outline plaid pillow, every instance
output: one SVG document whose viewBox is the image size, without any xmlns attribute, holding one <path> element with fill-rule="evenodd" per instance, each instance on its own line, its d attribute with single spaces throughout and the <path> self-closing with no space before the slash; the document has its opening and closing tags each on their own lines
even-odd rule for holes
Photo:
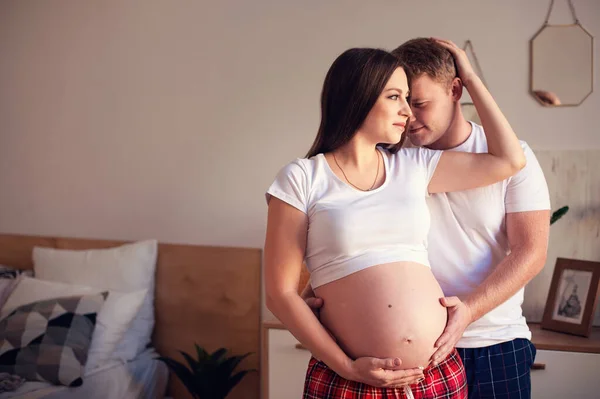
<svg viewBox="0 0 600 399">
<path fill-rule="evenodd" d="M 18 375 L 28 380 L 48 382 L 54 384 L 74 387 L 82 384 L 82 375 L 98 314 L 108 294 L 104 292 L 98 294 L 57 298 L 31 303 L 18 307 L 0 322 L 0 371 Z"/>
</svg>

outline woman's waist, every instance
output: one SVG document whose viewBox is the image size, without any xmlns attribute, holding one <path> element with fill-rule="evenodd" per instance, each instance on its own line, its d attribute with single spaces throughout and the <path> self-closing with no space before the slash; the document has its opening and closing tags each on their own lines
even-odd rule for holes
<svg viewBox="0 0 600 399">
<path fill-rule="evenodd" d="M 418 266 L 430 268 L 427 251 L 425 250 L 417 250 L 405 247 L 399 247 L 399 248 L 374 251 L 357 252 L 352 254 L 346 254 L 333 257 L 328 257 L 325 255 L 318 255 L 307 257 L 306 261 L 307 267 L 311 275 L 311 284 L 313 289 L 347 277 L 359 272 L 378 266 L 393 264 L 417 264 Z"/>
<path fill-rule="evenodd" d="M 313 290 L 323 297 L 331 296 L 337 301 L 351 300 L 357 297 L 353 294 L 358 292 L 366 294 L 373 298 L 383 297 L 388 298 L 392 295 L 405 295 L 413 291 L 418 291 L 418 285 L 433 286 L 441 293 L 441 289 L 429 266 L 413 261 L 393 261 L 384 263 L 369 265 L 343 277 L 319 286 L 313 286 Z"/>
</svg>

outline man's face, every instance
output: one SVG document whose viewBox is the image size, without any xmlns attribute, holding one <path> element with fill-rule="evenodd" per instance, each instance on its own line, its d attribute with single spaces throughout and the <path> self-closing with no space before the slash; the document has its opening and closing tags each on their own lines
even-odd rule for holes
<svg viewBox="0 0 600 399">
<path fill-rule="evenodd" d="M 413 145 L 418 146 L 428 146 L 439 140 L 447 131 L 450 126 L 453 119 L 455 103 L 453 99 L 451 87 L 447 84 L 436 81 L 426 74 L 422 74 L 412 80 L 410 105 L 412 110 L 412 116 L 410 119 L 410 128 L 408 132 L 408 137 Z"/>
</svg>

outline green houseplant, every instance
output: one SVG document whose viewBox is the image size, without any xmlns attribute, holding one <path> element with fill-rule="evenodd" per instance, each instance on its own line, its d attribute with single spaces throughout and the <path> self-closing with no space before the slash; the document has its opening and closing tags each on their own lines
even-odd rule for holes
<svg viewBox="0 0 600 399">
<path fill-rule="evenodd" d="M 227 349 L 221 347 L 211 354 L 195 343 L 197 359 L 187 353 L 180 351 L 185 360 L 187 365 L 168 357 L 159 357 L 158 359 L 164 362 L 182 382 L 193 397 L 197 399 L 225 399 L 230 392 L 243 378 L 247 373 L 254 370 L 245 370 L 234 373 L 234 370 L 243 359 L 250 355 L 250 353 L 238 356 L 227 356 Z"/>
</svg>

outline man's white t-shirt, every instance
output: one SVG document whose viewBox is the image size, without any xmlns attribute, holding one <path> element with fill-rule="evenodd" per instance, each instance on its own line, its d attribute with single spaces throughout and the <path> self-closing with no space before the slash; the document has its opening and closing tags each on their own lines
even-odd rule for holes
<svg viewBox="0 0 600 399">
<path fill-rule="evenodd" d="M 527 159 L 527 165 L 513 177 L 486 187 L 458 192 L 435 194 L 427 199 L 431 215 L 431 228 L 428 236 L 430 265 L 446 296 L 464 296 L 469 294 L 481 284 L 510 251 L 506 230 L 505 217 L 506 213 L 545 210 L 550 209 L 549 193 L 543 172 L 533 152 L 523 140 L 521 143 Z M 531 339 L 531 334 L 522 313 L 521 305 L 524 297 L 524 289 L 521 289 L 511 298 L 470 325 L 465 331 L 457 346 L 463 348 L 485 347 L 519 338 Z M 487 142 L 482 126 L 472 123 L 472 134 L 462 145 L 448 151 L 458 151 L 478 153 L 487 152 Z"/>
</svg>

